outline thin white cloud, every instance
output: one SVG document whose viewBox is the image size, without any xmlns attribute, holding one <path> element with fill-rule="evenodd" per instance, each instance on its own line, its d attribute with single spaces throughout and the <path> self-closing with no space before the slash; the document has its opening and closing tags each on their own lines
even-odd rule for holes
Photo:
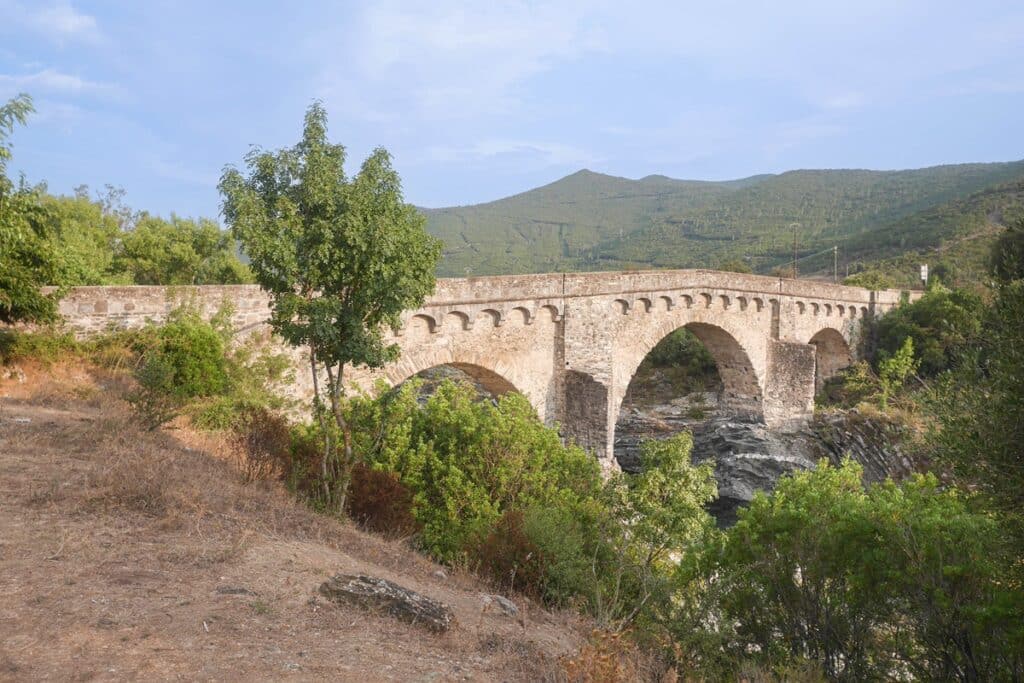
<svg viewBox="0 0 1024 683">
<path fill-rule="evenodd" d="M 83 94 L 115 94 L 118 90 L 117 86 L 113 84 L 89 80 L 76 75 L 64 73 L 51 68 L 47 68 L 33 73 L 16 75 L 0 74 L 0 90 L 23 90 L 31 92 L 41 91 L 74 95 Z"/>
<path fill-rule="evenodd" d="M 90 43 L 99 43 L 102 39 L 102 35 L 95 17 L 77 10 L 68 2 L 64 1 L 47 6 L 37 8 L 28 12 L 26 18 L 29 24 L 58 44 L 73 40 Z"/>
<path fill-rule="evenodd" d="M 311 52 L 334 54 L 321 78 L 321 89 L 328 104 L 344 106 L 345 86 L 355 84 L 362 93 L 371 92 L 376 95 L 369 107 L 377 120 L 384 109 L 434 120 L 459 120 L 481 115 L 512 113 L 521 103 L 523 82 L 561 62 L 604 47 L 602 33 L 588 25 L 586 3 L 570 3 L 557 7 L 514 1 L 468 4 L 452 0 L 414 6 L 395 2 L 376 2 L 358 17 L 346 36 L 330 33 L 316 37 Z"/>
</svg>

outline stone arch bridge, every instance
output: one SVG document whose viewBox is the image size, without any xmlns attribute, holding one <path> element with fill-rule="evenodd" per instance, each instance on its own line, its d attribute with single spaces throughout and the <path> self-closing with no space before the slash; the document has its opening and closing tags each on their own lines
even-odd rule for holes
<svg viewBox="0 0 1024 683">
<path fill-rule="evenodd" d="M 662 338 L 681 327 L 689 328 L 706 346 L 717 363 L 724 387 L 723 400 L 738 411 L 759 413 L 770 427 L 798 424 L 811 417 L 816 385 L 853 361 L 862 321 L 885 313 L 900 303 L 899 291 L 875 291 L 810 281 L 701 270 L 677 270 L 533 275 L 438 279 L 434 293 L 420 309 L 403 315 L 401 328 L 388 333 L 403 351 L 400 360 L 378 371 L 348 371 L 352 382 L 369 391 L 380 377 L 394 385 L 430 367 L 447 364 L 461 368 L 494 393 L 517 390 L 528 398 L 543 421 L 560 424 L 563 435 L 592 450 L 606 467 L 614 467 L 612 448 L 617 417 L 632 376 L 645 356 Z M 72 327 L 84 334 L 112 326 L 133 326 L 164 317 L 184 291 L 210 313 L 225 299 L 233 304 L 236 325 L 252 329 L 266 324 L 268 299 L 257 286 L 208 286 L 191 288 L 136 287 L 82 287 L 73 289 L 61 303 L 61 312 Z M 310 392 L 304 363 L 298 364 L 296 393 Z"/>
</svg>

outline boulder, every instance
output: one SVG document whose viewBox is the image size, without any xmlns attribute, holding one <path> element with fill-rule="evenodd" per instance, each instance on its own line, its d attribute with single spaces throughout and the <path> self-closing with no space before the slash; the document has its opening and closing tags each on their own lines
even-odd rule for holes
<svg viewBox="0 0 1024 683">
<path fill-rule="evenodd" d="M 484 611 L 496 608 L 507 616 L 514 616 L 518 614 L 518 608 L 513 602 L 504 596 L 493 594 L 485 594 L 480 597 L 484 606 Z"/>
<path fill-rule="evenodd" d="M 361 575 L 338 574 L 319 586 L 319 593 L 331 601 L 343 604 L 356 605 L 370 610 L 384 612 L 395 618 L 409 623 L 422 625 L 435 632 L 444 632 L 450 628 L 454 620 L 454 616 L 450 608 L 446 605 L 414 591 L 405 588 L 385 579 Z"/>
</svg>

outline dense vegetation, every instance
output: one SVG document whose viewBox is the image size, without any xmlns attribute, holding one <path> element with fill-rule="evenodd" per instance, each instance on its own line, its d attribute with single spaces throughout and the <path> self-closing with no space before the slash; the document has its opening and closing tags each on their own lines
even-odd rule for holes
<svg viewBox="0 0 1024 683">
<path fill-rule="evenodd" d="M 249 268 L 239 260 L 233 241 L 210 219 L 162 218 L 124 206 L 122 191 L 108 187 L 105 192 L 90 198 L 88 187 L 77 187 L 73 197 L 49 195 L 45 184 L 29 185 L 23 177 L 16 183 L 7 176 L 6 164 L 12 153 L 6 141 L 16 124 L 24 124 L 33 110 L 31 98 L 23 94 L 0 107 L 0 303 L 0 322 L 48 322 L 54 319 L 57 294 L 67 286 L 113 284 L 161 284 L 170 285 L 251 283 Z M 39 290 L 46 286 L 58 287 L 55 293 L 45 294 Z"/>
<path fill-rule="evenodd" d="M 914 252 L 917 256 L 908 263 L 886 262 L 886 268 L 902 286 L 914 285 L 918 260 L 935 262 L 965 250 L 973 257 L 959 264 L 965 276 L 981 277 L 983 261 L 975 257 L 991 243 L 993 228 L 1004 224 L 1024 207 L 1024 161 L 1005 164 L 974 164 L 892 172 L 853 171 L 797 171 L 727 182 L 679 181 L 656 175 L 635 181 L 582 171 L 551 184 L 508 198 L 476 206 L 426 210 L 429 229 L 446 243 L 440 274 L 450 276 L 543 271 L 665 267 L 715 268 L 727 263 L 744 265 L 765 274 L 792 261 L 794 222 L 797 230 L 800 273 L 832 273 L 832 245 L 840 246 L 840 275 L 864 269 L 875 262 Z M 973 238 L 982 238 L 982 250 L 970 250 Z"/>
</svg>

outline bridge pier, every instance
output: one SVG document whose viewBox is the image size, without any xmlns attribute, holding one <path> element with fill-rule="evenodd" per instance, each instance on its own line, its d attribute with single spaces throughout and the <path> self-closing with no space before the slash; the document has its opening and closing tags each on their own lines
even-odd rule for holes
<svg viewBox="0 0 1024 683">
<path fill-rule="evenodd" d="M 765 422 L 769 427 L 780 428 L 796 426 L 807 422 L 813 417 L 815 389 L 815 371 L 816 349 L 813 345 L 786 341 L 772 340 L 769 346 L 768 374 L 766 379 L 763 406 L 763 414 Z"/>
</svg>

